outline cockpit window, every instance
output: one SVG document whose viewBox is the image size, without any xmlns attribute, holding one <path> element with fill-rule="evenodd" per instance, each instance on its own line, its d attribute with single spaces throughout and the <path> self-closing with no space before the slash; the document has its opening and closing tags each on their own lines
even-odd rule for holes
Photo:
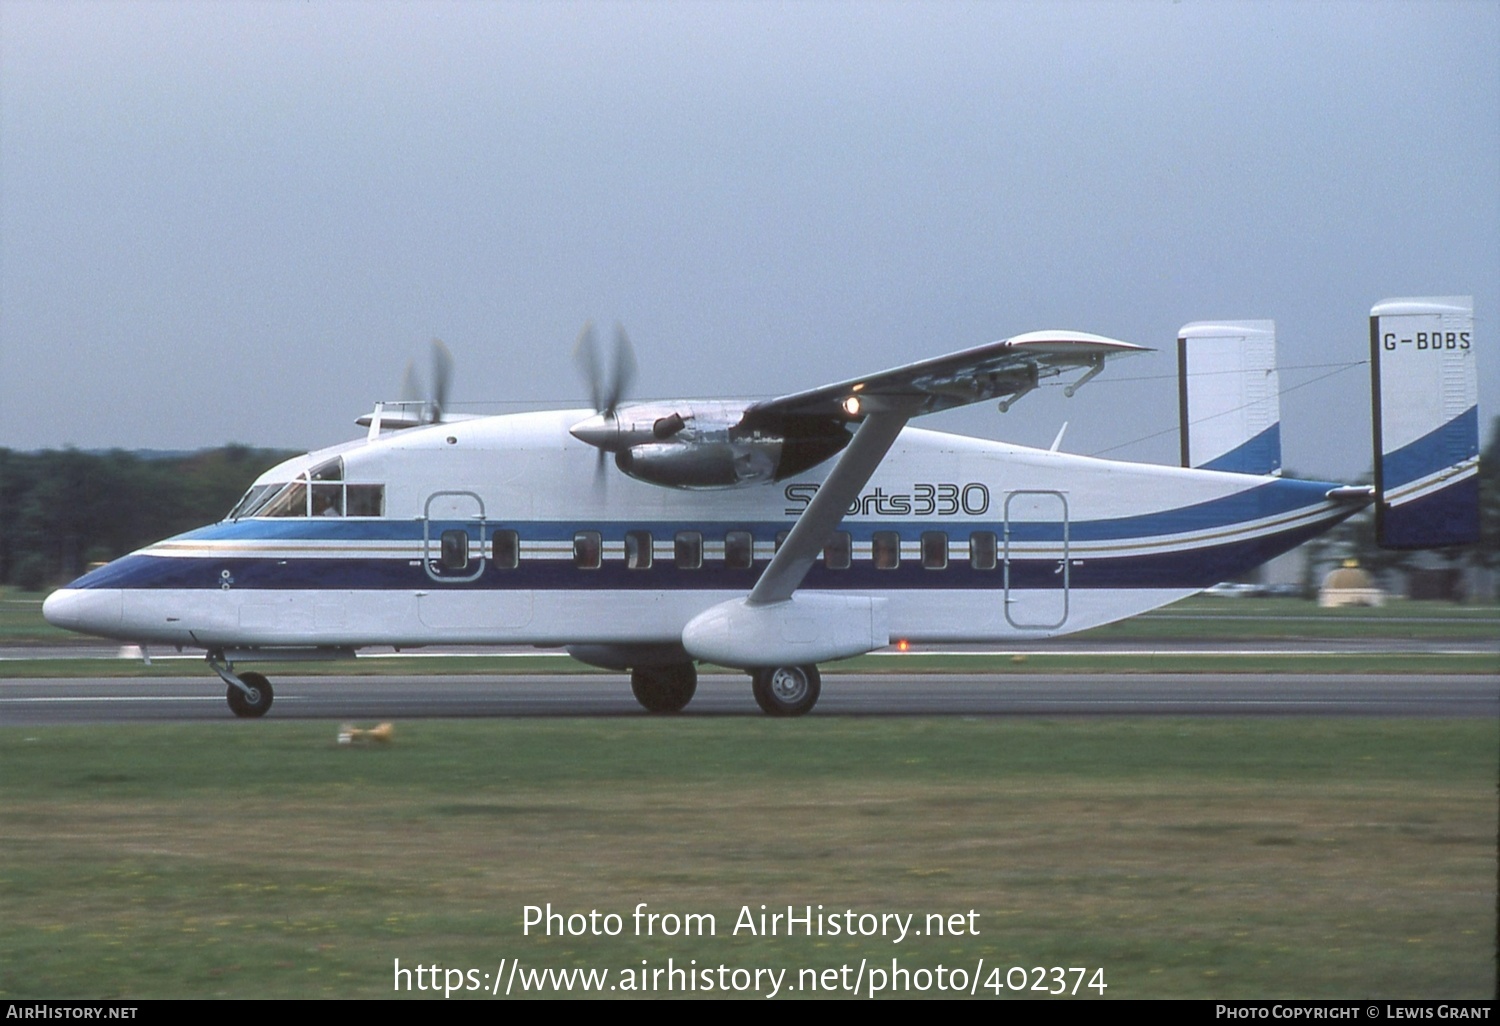
<svg viewBox="0 0 1500 1026">
<path fill-rule="evenodd" d="M 352 517 L 379 517 L 383 515 L 384 485 L 352 484 L 345 484 L 346 501 L 345 506 L 345 515 Z"/>
<path fill-rule="evenodd" d="M 343 480 L 343 459 L 336 457 L 300 475 L 292 482 L 254 485 L 228 515 L 230 520 L 248 517 L 378 517 L 384 515 L 384 484 L 349 484 Z"/>
<path fill-rule="evenodd" d="M 229 513 L 226 519 L 233 520 L 246 516 L 252 515 L 252 511 L 262 505 L 281 486 L 273 484 L 262 484 L 252 486 Z"/>
</svg>

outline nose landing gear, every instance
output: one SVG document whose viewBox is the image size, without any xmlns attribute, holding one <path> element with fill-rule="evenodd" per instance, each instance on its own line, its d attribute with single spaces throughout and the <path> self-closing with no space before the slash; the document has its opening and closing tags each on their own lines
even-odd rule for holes
<svg viewBox="0 0 1500 1026">
<path fill-rule="evenodd" d="M 227 686 L 226 697 L 229 708 L 239 718 L 258 718 L 265 715 L 271 706 L 274 698 L 274 693 L 269 681 L 264 675 L 254 672 L 236 674 L 221 653 L 210 653 L 208 657 L 209 666 L 224 680 Z"/>
</svg>

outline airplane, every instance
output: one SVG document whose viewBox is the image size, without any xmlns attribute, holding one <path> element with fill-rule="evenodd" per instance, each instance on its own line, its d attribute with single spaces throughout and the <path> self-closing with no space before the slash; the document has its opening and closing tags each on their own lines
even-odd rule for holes
<svg viewBox="0 0 1500 1026">
<path fill-rule="evenodd" d="M 1370 313 L 1377 480 L 1372 488 L 1281 477 L 1274 321 L 1192 322 L 1178 334 L 1182 467 L 1120 462 L 921 429 L 908 422 L 927 413 L 992 400 L 1004 411 L 1045 381 L 1067 377 L 1070 397 L 1114 359 L 1145 351 L 1137 345 L 1083 332 L 1043 330 L 764 401 L 625 401 L 636 359 L 622 330 L 607 353 L 588 327 L 575 351 L 593 392 L 591 408 L 461 417 L 443 410 L 452 358 L 436 343 L 433 397 L 421 402 L 376 403 L 362 438 L 289 460 L 261 475 L 223 521 L 162 541 L 95 569 L 48 597 L 43 614 L 54 626 L 139 644 L 203 649 L 235 716 L 262 717 L 274 701 L 270 681 L 240 663 L 346 658 L 369 646 L 560 645 L 582 662 L 630 673 L 633 696 L 650 713 L 675 713 L 692 700 L 700 661 L 747 671 L 756 703 L 770 716 L 805 715 L 821 694 L 820 665 L 895 643 L 992 642 L 1057 637 L 1148 611 L 1243 574 L 1375 503 L 1383 543 L 1405 548 L 1458 544 L 1477 538 L 1478 421 L 1471 297 L 1385 300 Z"/>
</svg>

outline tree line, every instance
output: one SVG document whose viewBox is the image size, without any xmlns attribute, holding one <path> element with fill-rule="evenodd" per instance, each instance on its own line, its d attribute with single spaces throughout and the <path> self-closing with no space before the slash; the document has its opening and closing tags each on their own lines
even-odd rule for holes
<svg viewBox="0 0 1500 1026">
<path fill-rule="evenodd" d="M 187 454 L 163 454 L 117 450 L 100 453 L 68 449 L 26 453 L 0 448 L 0 583 L 38 591 L 77 577 L 92 564 L 105 562 L 172 535 L 222 519 L 258 474 L 295 453 L 231 445 Z"/>
</svg>

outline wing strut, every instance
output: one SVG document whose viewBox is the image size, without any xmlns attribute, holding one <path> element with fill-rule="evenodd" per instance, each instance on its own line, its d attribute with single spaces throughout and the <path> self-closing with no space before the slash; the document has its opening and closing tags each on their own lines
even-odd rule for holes
<svg viewBox="0 0 1500 1026">
<path fill-rule="evenodd" d="M 871 412 L 865 417 L 848 446 L 748 596 L 748 605 L 755 606 L 787 600 L 793 595 L 853 501 L 870 478 L 910 418 L 910 412 L 893 410 L 886 412 Z"/>
</svg>

